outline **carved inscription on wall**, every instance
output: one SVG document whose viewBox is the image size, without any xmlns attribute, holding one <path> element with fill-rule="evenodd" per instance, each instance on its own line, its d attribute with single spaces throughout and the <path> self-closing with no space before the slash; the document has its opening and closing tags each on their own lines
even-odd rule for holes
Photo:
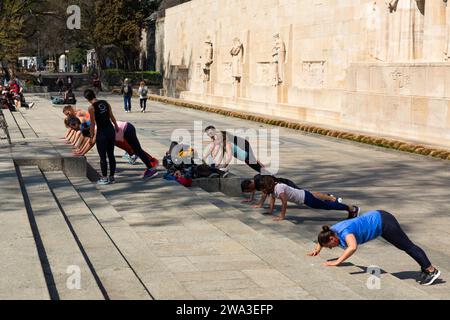
<svg viewBox="0 0 450 320">
<path fill-rule="evenodd" d="M 399 69 L 397 69 L 390 73 L 390 77 L 394 83 L 394 85 L 395 87 L 400 89 L 407 88 L 410 86 L 410 75 L 403 72 Z"/>
<path fill-rule="evenodd" d="M 325 71 L 325 67 L 326 61 L 303 61 L 302 66 L 302 86 L 309 88 L 324 88 Z"/>
<path fill-rule="evenodd" d="M 270 86 L 272 84 L 273 80 L 273 71 L 274 65 L 270 62 L 257 62 L 256 67 L 256 84 L 261 85 L 266 85 Z"/>
<path fill-rule="evenodd" d="M 233 82 L 232 71 L 232 63 L 230 62 L 225 62 L 220 65 L 219 80 L 220 82 L 225 84 L 229 84 Z"/>
</svg>

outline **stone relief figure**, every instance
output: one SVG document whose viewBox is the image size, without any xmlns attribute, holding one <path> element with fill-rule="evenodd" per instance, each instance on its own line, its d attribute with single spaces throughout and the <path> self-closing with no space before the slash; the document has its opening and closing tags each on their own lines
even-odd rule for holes
<svg viewBox="0 0 450 320">
<path fill-rule="evenodd" d="M 203 77 L 203 81 L 206 81 L 204 82 L 210 81 L 210 72 L 211 66 L 213 62 L 213 45 L 210 37 L 208 36 L 205 41 L 203 47 L 201 59 L 202 63 Z"/>
<path fill-rule="evenodd" d="M 419 59 L 422 57 L 424 27 L 425 0 L 388 0 L 386 1 L 390 15 L 388 21 L 388 61 L 409 61 Z"/>
<path fill-rule="evenodd" d="M 243 53 L 244 49 L 242 44 L 239 38 L 234 38 L 233 41 L 233 46 L 231 50 L 230 49 L 230 53 L 232 57 L 232 76 L 235 83 L 239 83 L 241 79 L 242 75 L 242 65 Z"/>
<path fill-rule="evenodd" d="M 367 17 L 366 32 L 366 41 L 363 43 L 370 59 L 381 61 L 385 61 L 385 48 L 386 48 L 384 44 L 385 40 L 385 22 L 387 14 L 384 9 L 382 1 L 373 1 L 367 5 L 366 13 Z"/>
<path fill-rule="evenodd" d="M 272 51 L 273 75 L 273 86 L 277 86 L 283 83 L 284 79 L 284 74 L 286 59 L 286 49 L 285 44 L 281 38 L 279 32 L 273 35 L 274 41 L 274 46 Z"/>
<path fill-rule="evenodd" d="M 446 61 L 450 61 L 450 1 L 446 0 L 443 0 L 444 3 L 446 7 L 446 41 L 444 49 L 444 60 Z"/>
</svg>

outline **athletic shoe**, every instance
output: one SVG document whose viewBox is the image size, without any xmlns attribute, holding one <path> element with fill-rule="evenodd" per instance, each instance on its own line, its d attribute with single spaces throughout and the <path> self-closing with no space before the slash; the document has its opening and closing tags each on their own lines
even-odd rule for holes
<svg viewBox="0 0 450 320">
<path fill-rule="evenodd" d="M 422 285 L 428 286 L 432 284 L 438 279 L 441 274 L 441 273 L 436 267 L 435 270 L 432 272 L 425 271 L 425 276 L 420 282 L 421 286 Z"/>
<path fill-rule="evenodd" d="M 416 282 L 421 282 L 425 279 L 426 275 L 427 275 L 426 270 L 422 269 L 421 270 L 419 277 L 416 280 Z"/>
<path fill-rule="evenodd" d="M 135 165 L 138 158 L 136 155 L 134 155 L 130 157 L 128 161 L 129 164 L 134 165 Z"/>
<path fill-rule="evenodd" d="M 226 178 L 229 174 L 229 171 L 226 171 L 222 176 L 222 178 Z"/>
<path fill-rule="evenodd" d="M 115 184 L 116 182 L 114 177 L 112 176 L 111 175 L 108 179 L 109 183 L 111 184 Z"/>
<path fill-rule="evenodd" d="M 29 104 L 29 107 L 30 109 L 34 107 L 33 106 L 36 104 L 33 102 Z"/>
<path fill-rule="evenodd" d="M 108 178 L 104 177 L 103 177 L 101 178 L 97 181 L 98 186 L 99 185 L 106 185 L 110 184 L 110 182 Z"/>
<path fill-rule="evenodd" d="M 123 158 L 128 159 L 126 160 L 130 159 L 130 156 L 126 151 L 122 157 Z"/>
<path fill-rule="evenodd" d="M 158 175 L 158 171 L 157 171 L 153 169 L 146 169 L 145 173 L 144 171 L 143 179 L 150 179 L 156 177 Z"/>
<path fill-rule="evenodd" d="M 360 208 L 356 206 L 353 206 L 353 209 L 350 213 L 349 211 L 348 219 L 352 219 L 358 217 L 358 216 L 360 212 Z"/>
</svg>

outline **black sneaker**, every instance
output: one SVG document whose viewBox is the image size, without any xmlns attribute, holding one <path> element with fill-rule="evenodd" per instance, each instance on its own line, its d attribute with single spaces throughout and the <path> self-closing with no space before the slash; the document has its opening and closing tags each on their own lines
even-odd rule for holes
<svg viewBox="0 0 450 320">
<path fill-rule="evenodd" d="M 422 269 L 421 270 L 419 277 L 416 280 L 416 282 L 422 282 L 426 276 L 427 275 L 426 270 Z"/>
<path fill-rule="evenodd" d="M 425 276 L 420 282 L 421 285 L 427 286 L 431 285 L 438 279 L 441 274 L 441 273 L 436 267 L 435 270 L 433 272 L 429 272 L 425 271 Z"/>
<path fill-rule="evenodd" d="M 348 219 L 352 219 L 358 217 L 358 216 L 360 212 L 360 208 L 357 206 L 353 206 L 353 209 L 350 213 L 349 211 Z"/>
<path fill-rule="evenodd" d="M 109 184 L 115 184 L 116 182 L 114 177 L 112 176 L 111 176 L 108 178 Z"/>
</svg>

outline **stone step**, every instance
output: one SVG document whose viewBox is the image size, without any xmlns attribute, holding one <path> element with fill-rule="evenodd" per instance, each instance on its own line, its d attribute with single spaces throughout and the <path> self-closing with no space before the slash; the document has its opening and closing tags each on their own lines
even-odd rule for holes
<svg viewBox="0 0 450 320">
<path fill-rule="evenodd" d="M 86 178 L 70 178 L 71 182 L 93 214 L 114 243 L 117 248 L 143 284 L 154 299 L 160 300 L 171 299 L 192 299 L 193 297 L 167 270 L 167 266 L 156 256 L 152 252 L 144 241 L 116 210 L 98 189 Z M 131 194 L 126 194 L 122 200 L 126 202 Z M 120 187 L 120 183 L 115 185 Z M 152 208 L 148 205 L 148 209 Z"/>
<path fill-rule="evenodd" d="M 345 268 L 327 268 L 318 263 L 316 258 L 307 257 L 306 254 L 313 249 L 314 245 L 304 234 L 301 234 L 302 238 L 299 242 L 299 230 L 293 230 L 289 228 L 291 223 L 287 221 L 279 223 L 272 222 L 270 218 L 254 212 L 244 212 L 234 206 L 229 204 L 229 198 L 220 193 L 208 193 L 202 190 L 195 190 L 201 195 L 209 198 L 211 202 L 220 207 L 223 211 L 253 227 L 259 232 L 271 238 L 271 245 L 277 243 L 294 253 L 301 259 L 311 259 L 311 264 L 315 263 L 317 268 L 324 274 L 328 274 L 341 283 L 344 284 L 366 299 L 429 299 L 433 297 L 427 293 L 415 287 L 403 282 L 389 274 L 382 274 L 381 279 L 382 286 L 380 290 L 369 290 L 366 284 L 369 277 L 365 270 L 364 266 L 369 266 L 370 264 L 354 255 L 350 260 L 353 264 L 348 263 Z M 300 280 L 305 281 L 309 271 L 305 273 L 301 268 L 296 268 L 301 271 L 295 273 L 292 269 L 285 269 L 286 273 Z M 322 252 L 321 256 L 330 259 L 337 257 L 337 255 L 326 252 Z M 272 229 L 270 225 L 277 225 L 276 229 Z M 292 239 L 288 238 L 293 235 Z M 313 239 L 317 236 L 309 238 Z M 264 220 L 266 224 L 262 223 Z"/>
<path fill-rule="evenodd" d="M 438 299 L 448 298 L 450 294 L 449 286 L 439 279 L 435 285 L 427 287 L 418 286 L 415 280 L 418 276 L 418 272 L 412 271 L 402 271 L 410 269 L 415 266 L 415 262 L 407 255 L 399 252 L 399 250 L 385 241 L 380 239 L 364 245 L 363 249 L 358 251 L 358 258 L 363 259 L 364 265 L 368 266 L 367 261 L 371 261 L 371 264 L 382 266 L 382 269 L 398 279 L 402 279 L 402 282 L 417 288 Z M 304 243 L 304 239 L 308 240 L 305 236 L 311 239 L 316 239 L 317 235 L 315 230 L 288 222 L 281 225 L 280 229 L 275 229 L 285 234 L 289 234 L 290 238 L 294 239 L 298 242 Z M 265 225 L 274 229 L 279 225 L 271 223 L 271 219 L 264 218 L 260 211 L 253 209 L 247 204 L 241 204 L 242 198 L 235 198 L 225 197 L 221 193 L 214 195 L 230 204 L 234 207 L 259 220 Z M 437 265 L 442 273 L 441 278 L 445 278 L 449 271 L 445 264 L 443 265 Z M 396 256 L 396 259 L 387 259 L 386 257 Z M 439 255 L 442 259 L 443 253 L 439 252 Z M 429 254 L 429 248 L 424 248 Z M 300 235 L 304 238 L 302 239 L 298 236 Z"/>
<path fill-rule="evenodd" d="M 106 298 L 115 300 L 129 299 L 138 300 L 151 298 L 147 291 L 139 280 L 110 237 L 105 231 L 104 226 L 101 225 L 67 178 L 62 172 L 46 172 L 45 176 L 51 189 L 70 224 L 87 257 L 93 271 L 101 286 L 103 292 Z"/>
<path fill-rule="evenodd" d="M 20 109 L 16 112 L 12 113 L 13 116 L 25 139 L 26 138 L 35 138 L 38 136 L 37 135 L 26 120 L 23 115 L 21 110 Z"/>
<path fill-rule="evenodd" d="M 42 242 L 42 248 L 39 248 L 46 259 L 48 264 L 46 270 L 47 282 L 54 283 L 48 288 L 54 298 L 65 300 L 78 299 L 103 299 L 104 297 L 80 248 L 79 244 L 54 198 L 52 193 L 47 183 L 38 167 L 34 166 L 19 167 L 23 183 L 26 200 L 28 202 L 32 217 L 35 222 L 37 231 Z M 79 271 L 81 276 L 81 285 L 80 289 L 69 286 L 72 276 L 75 275 L 73 270 Z"/>
<path fill-rule="evenodd" d="M 47 300 L 51 298 L 48 289 L 32 229 L 25 206 L 24 200 L 14 164 L 12 160 L 2 157 L 0 164 L 0 193 L 3 199 L 0 203 L 0 249 L 1 262 L 0 265 L 0 299 L 27 300 Z"/>
<path fill-rule="evenodd" d="M 98 187 L 107 200 L 133 229 L 154 255 L 158 257 L 166 267 L 166 274 L 170 274 L 188 292 L 196 299 L 317 299 L 313 295 L 307 292 L 300 286 L 289 279 L 266 261 L 220 229 L 235 222 L 219 210 L 177 183 L 160 179 L 145 181 L 136 178 L 134 173 L 128 170 L 117 176 L 117 184 Z M 346 297 L 356 299 L 361 298 L 350 291 Z M 211 216 L 205 209 L 212 208 Z M 243 229 L 247 226 L 237 221 Z"/>
<path fill-rule="evenodd" d="M 14 117 L 9 109 L 3 109 L 3 114 L 5 118 L 6 122 L 8 126 L 8 131 L 12 142 L 18 141 L 22 141 L 24 138 L 24 136 Z"/>
</svg>

